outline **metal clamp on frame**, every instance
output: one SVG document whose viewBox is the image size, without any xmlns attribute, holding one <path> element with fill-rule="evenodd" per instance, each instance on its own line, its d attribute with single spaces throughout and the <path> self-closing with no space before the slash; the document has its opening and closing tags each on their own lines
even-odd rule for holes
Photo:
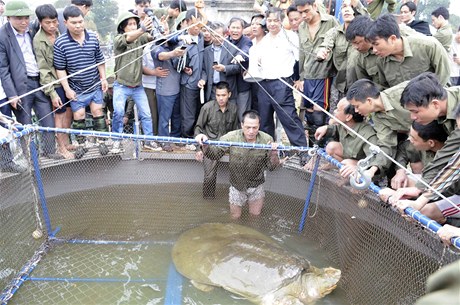
<svg viewBox="0 0 460 305">
<path fill-rule="evenodd" d="M 364 190 L 368 188 L 372 181 L 370 177 L 369 176 L 365 174 L 365 170 L 369 167 L 370 163 L 370 160 L 375 157 L 379 152 L 380 154 L 380 149 L 378 146 L 372 145 L 370 149 L 371 154 L 364 159 L 358 161 L 357 165 L 357 169 L 356 173 L 351 175 L 350 178 L 350 185 L 354 188 L 360 190 Z"/>
<path fill-rule="evenodd" d="M 312 148 L 308 150 L 308 154 L 311 158 L 312 157 L 316 155 L 319 148 L 319 147 L 316 143 Z"/>
</svg>

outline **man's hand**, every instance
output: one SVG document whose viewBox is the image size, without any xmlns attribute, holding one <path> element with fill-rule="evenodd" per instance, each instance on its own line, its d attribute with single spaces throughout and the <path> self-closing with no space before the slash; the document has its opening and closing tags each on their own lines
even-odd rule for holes
<svg viewBox="0 0 460 305">
<path fill-rule="evenodd" d="M 225 72 L 225 66 L 221 64 L 216 64 L 218 65 L 213 65 L 212 68 L 216 71 L 221 72 Z"/>
<path fill-rule="evenodd" d="M 183 69 L 184 73 L 185 73 L 190 76 L 190 74 L 191 76 L 193 72 L 192 68 L 188 67 L 186 67 Z"/>
<path fill-rule="evenodd" d="M 327 131 L 327 127 L 329 126 L 325 125 L 324 126 L 318 127 L 316 131 L 315 132 L 315 139 L 318 140 L 322 139 L 326 133 Z"/>
<path fill-rule="evenodd" d="M 351 174 L 355 173 L 357 169 L 357 165 L 348 164 L 344 164 L 339 171 L 339 174 L 344 178 L 348 178 Z"/>
<path fill-rule="evenodd" d="M 207 145 L 204 142 L 208 141 L 208 137 L 204 134 L 199 134 L 195 137 L 195 141 L 200 145 Z"/>
<path fill-rule="evenodd" d="M 76 101 L 77 99 L 77 95 L 75 91 L 71 89 L 65 91 L 66 97 L 71 101 Z"/>
<path fill-rule="evenodd" d="M 64 105 L 63 104 L 59 96 L 59 95 L 56 94 L 52 99 L 51 97 L 51 101 L 54 107 L 56 108 L 60 108 Z"/>
<path fill-rule="evenodd" d="M 240 55 L 236 55 L 232 60 L 231 63 L 234 64 L 244 62 L 245 60 L 242 55 L 238 54 Z"/>
<path fill-rule="evenodd" d="M 195 159 L 200 162 L 202 162 L 204 157 L 204 155 L 202 151 L 197 151 L 195 154 Z"/>
<path fill-rule="evenodd" d="M 302 81 L 299 80 L 295 81 L 293 86 L 294 88 L 302 93 L 303 92 L 304 82 Z"/>
<path fill-rule="evenodd" d="M 169 69 L 165 69 L 161 67 L 157 67 L 153 70 L 155 71 L 155 76 L 158 77 L 163 78 L 168 76 L 169 74 Z"/>
<path fill-rule="evenodd" d="M 107 80 L 105 78 L 101 80 L 101 84 L 102 90 L 103 92 L 107 92 L 108 88 L 109 88 Z"/>
<path fill-rule="evenodd" d="M 392 198 L 396 191 L 392 189 L 387 187 L 387 188 L 380 189 L 379 194 L 378 192 L 379 197 L 382 201 L 386 203 L 391 203 L 389 202 L 390 198 Z"/>
<path fill-rule="evenodd" d="M 22 103 L 21 102 L 21 100 L 17 97 L 19 96 L 14 96 L 8 99 L 12 108 L 17 109 L 18 104 Z"/>
<path fill-rule="evenodd" d="M 153 25 L 152 20 L 151 18 L 146 16 L 142 22 L 140 24 L 140 28 L 145 32 L 149 32 L 153 29 Z"/>
<path fill-rule="evenodd" d="M 416 187 L 408 187 L 404 188 L 400 188 L 395 192 L 394 197 L 395 200 L 399 200 L 405 198 L 411 198 L 418 197 L 421 193 L 422 191 Z"/>
<path fill-rule="evenodd" d="M 317 52 L 316 57 L 317 59 L 322 61 L 326 59 L 328 57 L 329 53 L 328 49 L 324 48 L 322 48 Z"/>
<path fill-rule="evenodd" d="M 193 40 L 191 36 L 189 35 L 180 35 L 178 38 L 178 39 L 183 41 L 185 45 L 186 44 L 192 44 Z"/>
<path fill-rule="evenodd" d="M 391 179 L 391 187 L 396 190 L 400 188 L 404 188 L 407 187 L 408 181 L 408 177 L 405 170 L 403 169 L 399 169 L 396 171 L 396 175 Z"/>
<path fill-rule="evenodd" d="M 277 149 L 279 145 L 279 143 L 275 142 L 270 142 L 266 143 L 271 145 L 271 152 L 269 153 L 274 154 L 278 155 L 276 154 L 278 154 L 278 150 Z"/>
<path fill-rule="evenodd" d="M 447 245 L 451 245 L 451 238 L 460 236 L 460 228 L 456 227 L 451 225 L 445 224 L 437 231 L 438 236 L 440 237 L 443 243 Z"/>
<path fill-rule="evenodd" d="M 173 52 L 173 56 L 176 57 L 181 57 L 187 52 L 186 49 L 183 49 L 179 46 L 180 47 L 176 47 L 172 52 Z"/>
<path fill-rule="evenodd" d="M 202 89 L 202 87 L 203 89 L 206 83 L 206 81 L 202 79 L 200 79 L 197 84 L 198 88 Z"/>
<path fill-rule="evenodd" d="M 364 170 L 364 175 L 370 178 L 371 179 L 376 175 L 374 174 L 378 171 L 378 167 L 376 166 L 371 166 L 370 168 L 365 171 Z"/>
</svg>

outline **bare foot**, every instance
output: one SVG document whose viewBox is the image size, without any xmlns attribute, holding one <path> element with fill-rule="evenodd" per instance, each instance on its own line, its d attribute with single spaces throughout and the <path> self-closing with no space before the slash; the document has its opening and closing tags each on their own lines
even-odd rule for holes
<svg viewBox="0 0 460 305">
<path fill-rule="evenodd" d="M 335 167 L 331 164 L 327 162 L 328 163 L 321 164 L 319 167 L 319 169 L 324 171 L 328 171 L 334 168 Z"/>
<path fill-rule="evenodd" d="M 63 159 L 72 160 L 70 159 L 75 159 L 75 158 L 74 154 L 70 152 L 67 150 L 59 150 L 59 154 L 63 156 L 65 158 Z"/>
<path fill-rule="evenodd" d="M 336 179 L 336 184 L 338 187 L 342 187 L 350 185 L 349 184 L 349 179 L 344 178 L 340 176 L 339 176 L 337 180 Z"/>
<path fill-rule="evenodd" d="M 65 147 L 67 151 L 75 151 L 78 147 L 74 145 L 70 144 L 67 144 L 69 145 L 65 145 L 67 146 Z"/>
<path fill-rule="evenodd" d="M 315 164 L 317 156 L 312 156 L 314 157 L 311 157 L 308 161 L 303 167 L 303 169 L 310 172 L 313 171 Z"/>
</svg>

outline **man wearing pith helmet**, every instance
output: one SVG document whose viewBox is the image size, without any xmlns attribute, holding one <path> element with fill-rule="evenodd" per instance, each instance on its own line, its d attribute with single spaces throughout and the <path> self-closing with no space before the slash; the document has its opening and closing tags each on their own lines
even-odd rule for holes
<svg viewBox="0 0 460 305">
<path fill-rule="evenodd" d="M 54 118 L 50 113 L 52 112 L 50 100 L 44 94 L 41 90 L 25 96 L 22 96 L 40 87 L 39 78 L 39 69 L 33 49 L 31 37 L 29 31 L 30 16 L 34 14 L 25 1 L 9 1 L 5 6 L 4 16 L 9 20 L 0 30 L 0 73 L 1 83 L 12 108 L 19 123 L 26 124 L 32 124 L 32 108 L 39 119 L 40 125 L 47 127 L 54 127 Z M 43 156 L 53 158 L 60 158 L 55 153 L 55 141 L 54 133 L 47 132 L 43 134 Z"/>
</svg>

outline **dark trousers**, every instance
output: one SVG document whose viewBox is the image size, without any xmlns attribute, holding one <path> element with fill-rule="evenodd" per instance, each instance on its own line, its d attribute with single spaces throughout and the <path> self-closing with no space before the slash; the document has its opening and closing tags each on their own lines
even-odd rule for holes
<svg viewBox="0 0 460 305">
<path fill-rule="evenodd" d="M 194 90 L 190 89 L 182 85 L 180 92 L 180 100 L 181 122 L 182 137 L 188 138 L 192 138 L 194 135 L 194 129 L 197 118 L 201 107 L 200 100 L 200 89 Z"/>
<path fill-rule="evenodd" d="M 274 136 L 275 126 L 273 116 L 275 111 L 290 141 L 291 145 L 296 146 L 307 146 L 307 144 L 304 131 L 303 126 L 297 114 L 292 89 L 279 80 L 264 80 L 260 82 L 262 87 L 258 91 L 258 103 L 259 113 L 261 117 L 261 130 L 269 134 L 273 137 Z"/>
<path fill-rule="evenodd" d="M 17 104 L 17 109 L 13 109 L 18 122 L 22 124 L 32 124 L 32 109 L 33 109 L 39 121 L 39 125 L 45 127 L 55 127 L 54 119 L 54 115 L 52 112 L 52 107 L 49 99 L 41 90 L 21 98 L 21 102 Z M 45 154 L 55 154 L 55 135 L 51 132 L 44 132 L 42 136 L 42 149 Z M 40 87 L 39 80 L 27 79 L 27 90 L 31 91 Z"/>
<path fill-rule="evenodd" d="M 153 135 L 158 135 L 158 126 L 159 118 L 156 93 L 155 89 L 147 88 L 144 87 L 145 92 L 147 96 L 148 101 L 151 114 L 152 120 Z"/>
<path fill-rule="evenodd" d="M 203 161 L 204 172 L 203 191 L 203 197 L 206 198 L 214 198 L 215 196 L 217 173 L 218 160 L 212 160 L 204 156 Z"/>
</svg>

